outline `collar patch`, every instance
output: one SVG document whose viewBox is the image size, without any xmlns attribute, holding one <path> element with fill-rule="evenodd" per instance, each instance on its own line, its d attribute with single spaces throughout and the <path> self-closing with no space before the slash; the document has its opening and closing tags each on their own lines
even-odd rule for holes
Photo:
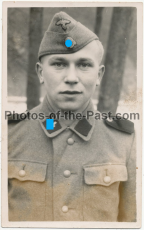
<svg viewBox="0 0 144 230">
<path fill-rule="evenodd" d="M 54 129 L 53 130 L 45 130 L 50 134 L 55 132 L 56 131 L 60 130 L 62 128 L 58 120 L 54 120 Z M 45 128 L 46 129 L 46 119 L 43 123 L 43 124 Z"/>
<path fill-rule="evenodd" d="M 85 136 L 87 136 L 92 127 L 92 125 L 84 118 L 81 120 L 80 120 L 74 128 L 76 131 Z"/>
</svg>

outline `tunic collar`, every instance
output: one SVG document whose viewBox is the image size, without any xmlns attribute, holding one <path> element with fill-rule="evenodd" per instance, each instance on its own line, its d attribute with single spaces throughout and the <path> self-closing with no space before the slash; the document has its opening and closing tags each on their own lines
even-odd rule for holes
<svg viewBox="0 0 144 230">
<path fill-rule="evenodd" d="M 86 141 L 90 140 L 92 133 L 94 129 L 95 124 L 95 120 L 94 116 L 92 116 L 88 119 L 86 119 L 87 111 L 92 111 L 94 114 L 94 109 L 92 101 L 90 101 L 86 109 L 82 112 L 83 117 L 81 120 L 75 119 L 71 125 L 69 126 L 65 125 L 63 117 L 58 120 L 54 119 L 54 123 L 55 125 L 54 130 L 46 130 L 46 120 L 50 113 L 56 113 L 53 109 L 48 101 L 47 97 L 45 97 L 41 105 L 40 110 L 45 116 L 45 119 L 43 120 L 39 120 L 40 123 L 43 130 L 48 137 L 52 138 L 58 135 L 64 131 L 64 130 L 69 129 L 73 131 L 75 133 L 81 138 Z"/>
</svg>

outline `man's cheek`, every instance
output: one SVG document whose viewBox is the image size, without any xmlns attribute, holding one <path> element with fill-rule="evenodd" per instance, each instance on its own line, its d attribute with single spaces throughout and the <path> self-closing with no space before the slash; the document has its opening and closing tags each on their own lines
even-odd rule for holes
<svg viewBox="0 0 144 230">
<path fill-rule="evenodd" d="M 86 85 L 85 86 L 86 91 L 90 93 L 91 93 L 91 90 L 92 92 L 95 88 L 95 82 L 92 82 Z"/>
</svg>

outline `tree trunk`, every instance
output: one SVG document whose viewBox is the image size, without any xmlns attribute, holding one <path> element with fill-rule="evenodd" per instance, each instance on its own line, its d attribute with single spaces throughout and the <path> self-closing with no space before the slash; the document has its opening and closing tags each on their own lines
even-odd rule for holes
<svg viewBox="0 0 144 230">
<path fill-rule="evenodd" d="M 113 12 L 109 37 L 108 44 L 107 52 L 106 54 L 105 65 L 106 71 L 101 84 L 101 88 L 99 97 L 98 110 L 101 112 L 112 112 L 113 116 L 115 114 L 120 96 L 120 94 L 122 86 L 122 79 L 124 71 L 125 60 L 128 44 L 132 21 L 133 13 L 133 8 L 125 7 L 114 7 Z"/>
<path fill-rule="evenodd" d="M 97 7 L 96 16 L 95 32 L 97 36 L 99 36 L 101 27 L 102 19 L 102 14 L 104 7 Z"/>
<path fill-rule="evenodd" d="M 35 65 L 38 60 L 37 58 L 38 56 L 38 51 L 39 47 L 42 37 L 42 22 L 43 12 L 43 8 L 31 8 L 30 11 L 29 33 L 29 61 L 28 70 L 27 89 L 27 109 L 31 109 L 36 106 L 41 102 L 39 101 L 40 95 L 40 85 L 39 80 L 36 74 L 35 69 Z"/>
</svg>

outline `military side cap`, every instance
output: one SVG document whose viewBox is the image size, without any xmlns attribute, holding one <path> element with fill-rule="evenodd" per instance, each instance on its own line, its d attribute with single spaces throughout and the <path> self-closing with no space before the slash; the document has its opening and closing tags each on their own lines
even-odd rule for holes
<svg viewBox="0 0 144 230">
<path fill-rule="evenodd" d="M 94 33 L 79 22 L 78 22 L 64 12 L 60 12 L 56 14 L 55 14 L 46 32 L 45 33 L 40 45 L 38 56 L 39 60 L 42 56 L 49 54 L 65 54 L 72 53 L 76 52 L 85 46 L 89 43 L 94 40 L 99 40 L 96 34 Z"/>
</svg>

